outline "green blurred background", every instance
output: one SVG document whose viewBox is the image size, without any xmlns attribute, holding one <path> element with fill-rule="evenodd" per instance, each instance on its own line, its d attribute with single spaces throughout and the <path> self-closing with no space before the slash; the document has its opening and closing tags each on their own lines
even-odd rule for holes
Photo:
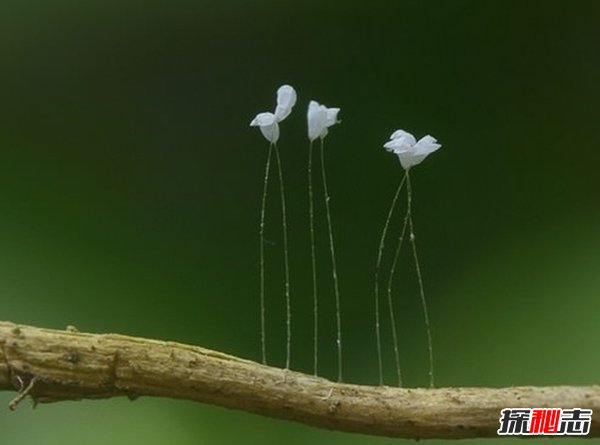
<svg viewBox="0 0 600 445">
<path fill-rule="evenodd" d="M 259 202 L 267 143 L 248 122 L 257 112 L 273 109 L 277 86 L 290 82 L 299 92 L 298 108 L 282 125 L 281 147 L 288 195 L 293 303 L 293 369 L 311 371 L 312 335 L 306 200 L 306 162 L 305 109 L 310 98 L 341 109 L 342 124 L 332 129 L 326 145 L 341 281 L 346 381 L 370 384 L 377 382 L 373 312 L 372 277 L 378 239 L 387 209 L 402 172 L 397 159 L 381 147 L 396 128 L 437 137 L 444 147 L 414 170 L 415 220 L 433 329 L 438 385 L 599 384 L 600 205 L 599 200 L 600 3 L 593 1 L 284 1 L 39 1 L 3 0 L 0 8 L 0 304 L 3 320 L 57 328 L 72 324 L 88 332 L 115 332 L 196 344 L 259 360 L 258 241 Z M 15 444 L 242 443 L 332 444 L 393 443 L 389 440 L 326 431 L 189 402 L 143 398 L 58 404 L 30 409 L 29 402 L 13 413 L 0 408 L 0 442 Z M 281 366 L 285 350 L 277 192 L 273 181 L 267 236 L 277 244 L 269 248 L 269 362 Z M 418 297 L 409 291 L 398 302 L 402 356 L 407 386 L 427 384 L 426 340 Z M 334 318 L 324 236 L 319 235 L 322 307 L 321 368 L 324 376 L 335 377 Z M 393 382 L 389 326 L 384 324 L 386 380 Z M 413 279 L 409 256 L 405 256 L 400 279 Z M 14 394 L 1 393 L 0 406 L 5 406 Z M 324 228 L 320 200 L 318 223 Z"/>
</svg>

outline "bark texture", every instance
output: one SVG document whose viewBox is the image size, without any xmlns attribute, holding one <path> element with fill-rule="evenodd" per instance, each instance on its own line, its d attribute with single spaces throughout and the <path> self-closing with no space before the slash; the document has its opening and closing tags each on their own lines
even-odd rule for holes
<svg viewBox="0 0 600 445">
<path fill-rule="evenodd" d="M 600 414 L 600 386 L 576 387 L 565 386 L 545 387 L 412 389 L 334 383 L 322 378 L 266 366 L 222 353 L 190 345 L 111 334 L 92 334 L 78 332 L 73 328 L 62 331 L 19 325 L 9 322 L 0 322 L 0 390 L 15 390 L 20 391 L 10 407 L 14 408 L 24 397 L 29 396 L 37 403 L 125 396 L 134 399 L 140 396 L 157 396 L 193 400 L 334 430 L 403 438 L 439 438 L 452 439 L 482 437 L 495 437 L 501 408 L 509 407 L 568 407 L 590 408 Z M 600 421 L 593 418 L 589 437 L 600 437 Z"/>
</svg>

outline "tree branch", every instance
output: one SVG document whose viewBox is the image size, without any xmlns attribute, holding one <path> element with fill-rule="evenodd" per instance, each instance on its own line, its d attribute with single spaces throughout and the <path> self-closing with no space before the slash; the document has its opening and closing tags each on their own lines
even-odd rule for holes
<svg viewBox="0 0 600 445">
<path fill-rule="evenodd" d="M 410 389 L 333 383 L 325 379 L 270 367 L 218 352 L 190 345 L 111 334 L 89 334 L 70 329 L 63 331 L 24 326 L 0 321 L 0 390 L 18 390 L 19 394 L 12 404 L 12 408 L 28 394 L 37 403 L 124 396 L 134 399 L 139 396 L 158 396 L 192 400 L 246 411 L 266 416 L 296 421 L 321 428 L 375 435 L 409 438 L 449 438 L 494 437 L 499 426 L 500 409 L 508 407 L 568 407 L 591 408 L 600 414 L 600 386 L 574 387 L 565 386 L 547 387 Z M 600 421 L 593 419 L 589 437 L 600 437 Z"/>
</svg>

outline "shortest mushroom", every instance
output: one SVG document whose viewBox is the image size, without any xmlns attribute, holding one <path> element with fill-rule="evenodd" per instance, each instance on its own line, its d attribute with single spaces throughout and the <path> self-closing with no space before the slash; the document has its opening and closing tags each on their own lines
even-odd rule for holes
<svg viewBox="0 0 600 445">
<path fill-rule="evenodd" d="M 422 137 L 418 142 L 413 135 L 403 130 L 397 130 L 391 135 L 390 140 L 383 145 L 387 150 L 396 154 L 399 158 L 402 167 L 406 170 L 420 163 L 431 153 L 439 149 L 441 146 L 436 139 L 429 135 Z"/>
</svg>

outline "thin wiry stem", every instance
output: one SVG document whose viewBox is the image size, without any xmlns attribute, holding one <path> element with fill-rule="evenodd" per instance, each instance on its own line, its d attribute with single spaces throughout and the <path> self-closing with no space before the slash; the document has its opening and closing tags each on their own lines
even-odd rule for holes
<svg viewBox="0 0 600 445">
<path fill-rule="evenodd" d="M 342 382 L 342 349 L 341 326 L 341 320 L 340 297 L 336 261 L 332 227 L 330 207 L 329 203 L 330 199 L 327 184 L 324 157 L 324 141 L 321 137 L 320 153 L 321 157 L 321 170 L 325 202 L 326 212 L 328 227 L 329 241 L 332 265 L 332 271 L 334 287 L 336 310 L 337 340 L 336 338 L 338 361 L 338 381 Z"/>
<path fill-rule="evenodd" d="M 377 346 L 379 377 L 379 384 L 383 386 L 383 368 L 381 343 L 380 320 L 379 295 L 379 275 L 383 254 L 385 240 L 393 212 L 396 206 L 397 201 L 402 188 L 406 180 L 406 176 L 404 176 L 398 187 L 394 196 L 385 222 L 380 241 L 375 272 L 375 323 Z"/>
<path fill-rule="evenodd" d="M 318 309 L 317 286 L 316 258 L 315 247 L 314 218 L 313 177 L 312 179 L 313 150 L 313 141 L 311 140 L 309 144 L 308 163 L 308 184 L 309 206 L 309 219 L 310 231 L 311 253 L 312 274 L 313 294 L 313 306 L 314 330 L 313 334 L 314 350 L 314 375 L 317 375 L 318 371 Z"/>
<path fill-rule="evenodd" d="M 393 306 L 392 291 L 393 285 L 393 281 L 399 257 L 403 243 L 409 218 L 408 211 L 404 218 L 403 226 L 398 240 L 398 244 L 395 252 L 388 280 L 387 293 L 388 306 L 389 310 L 392 335 L 395 360 L 398 382 L 398 386 L 402 387 L 402 377 L 399 352 L 399 348 L 395 317 Z M 407 173 L 404 178 L 408 178 Z"/>
<path fill-rule="evenodd" d="M 287 223 L 284 185 L 281 161 L 277 144 L 273 144 L 279 176 L 280 190 L 282 213 L 283 244 L 284 254 L 285 284 L 286 316 L 286 365 L 285 369 L 290 369 L 291 342 L 291 311 L 290 288 L 289 258 L 288 249 Z"/>
<path fill-rule="evenodd" d="M 407 213 L 409 220 L 410 235 L 409 236 L 412 248 L 415 264 L 421 301 L 423 310 L 424 318 L 427 334 L 429 361 L 429 384 L 432 389 L 434 386 L 434 372 L 433 353 L 432 338 L 428 312 L 423 283 L 419 260 L 418 259 L 412 216 L 412 192 L 410 178 L 407 170 L 406 179 L 407 177 L 407 191 L 408 209 Z"/>
<path fill-rule="evenodd" d="M 266 203 L 270 166 L 272 154 L 273 144 L 270 144 L 269 146 L 265 168 L 264 182 L 263 189 L 260 219 L 260 300 L 261 322 L 261 341 L 262 361 L 263 365 L 267 363 L 266 356 L 266 340 L 265 317 L 265 235 L 264 237 L 265 219 Z"/>
</svg>

